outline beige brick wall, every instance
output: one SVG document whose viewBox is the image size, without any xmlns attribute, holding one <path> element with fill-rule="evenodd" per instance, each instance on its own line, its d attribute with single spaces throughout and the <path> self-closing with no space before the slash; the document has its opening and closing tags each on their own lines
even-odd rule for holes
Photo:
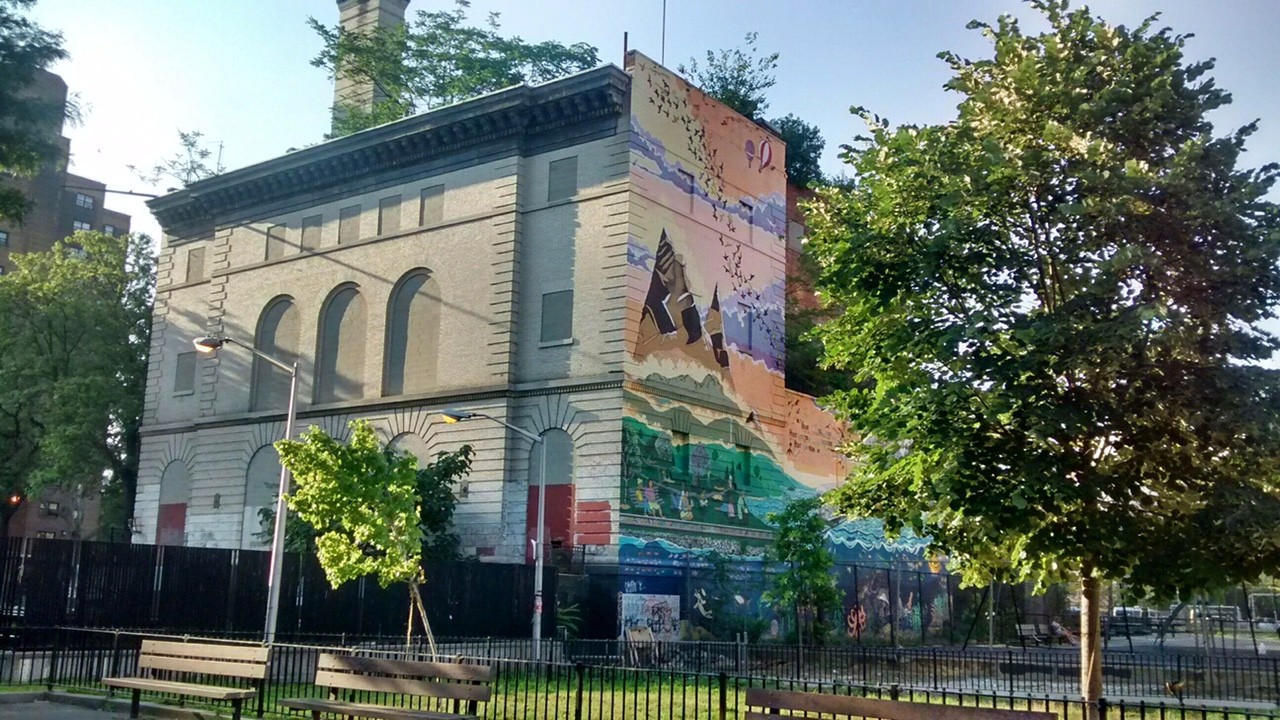
<svg viewBox="0 0 1280 720">
<path fill-rule="evenodd" d="M 242 541 L 246 469 L 254 453 L 284 432 L 280 411 L 250 412 L 251 354 L 232 346 L 199 361 L 195 392 L 174 394 L 173 373 L 178 353 L 190 351 L 194 337 L 220 333 L 250 344 L 262 311 L 276 296 L 290 295 L 300 318 L 299 432 L 314 423 L 340 435 L 353 417 L 370 417 L 388 440 L 413 432 L 428 455 L 469 442 L 476 446 L 475 464 L 460 505 L 456 523 L 465 550 L 508 562 L 522 560 L 529 442 L 499 425 L 478 420 L 446 426 L 438 420 L 439 410 L 456 405 L 494 415 L 531 430 L 564 428 L 574 439 L 578 499 L 615 501 L 619 484 L 623 299 L 626 276 L 626 136 L 622 135 L 533 157 L 504 159 L 449 173 L 433 175 L 222 230 L 202 239 L 167 238 L 162 251 L 146 408 L 146 425 L 136 507 L 140 542 L 154 542 L 160 479 L 168 462 L 186 462 L 193 481 L 185 533 L 189 545 L 235 547 Z M 387 307 L 394 285 L 405 273 L 421 267 L 430 269 L 442 296 L 437 383 L 430 393 L 381 398 Z M 319 316 L 329 293 L 343 283 L 358 284 L 367 308 L 364 354 L 364 400 L 312 405 Z M 563 283 L 566 266 L 575 295 L 573 345 L 539 348 L 540 298 L 548 279 Z M 568 155 L 578 155 L 579 194 L 569 201 L 546 203 L 547 163 Z M 419 228 L 418 203 L 422 189 L 444 184 L 443 221 Z M 362 206 L 360 240 L 338 244 L 339 211 L 356 203 Z M 378 201 L 401 195 L 400 231 L 378 236 Z M 301 252 L 302 220 L 323 215 L 319 248 Z M 267 262 L 267 229 L 281 224 L 288 247 L 285 256 Z M 205 247 L 205 278 L 187 282 L 189 250 Z M 571 255 L 552 258 L 538 250 L 544 239 L 567 237 Z"/>
</svg>

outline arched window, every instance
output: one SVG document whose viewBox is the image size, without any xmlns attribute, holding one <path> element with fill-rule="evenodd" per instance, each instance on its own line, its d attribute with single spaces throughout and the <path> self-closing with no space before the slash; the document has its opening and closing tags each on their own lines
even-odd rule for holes
<svg viewBox="0 0 1280 720">
<path fill-rule="evenodd" d="M 163 471 L 160 486 L 157 522 L 156 545 L 183 545 L 185 540 L 185 522 L 191 494 L 191 479 L 188 467 L 181 461 L 176 460 L 169 463 Z"/>
<path fill-rule="evenodd" d="M 263 539 L 263 528 L 260 514 L 261 510 L 274 505 L 279 486 L 281 468 L 277 451 L 272 445 L 266 445 L 259 449 L 251 459 L 246 473 L 245 496 L 243 511 L 242 538 L 240 547 L 246 549 L 257 549 L 269 544 L 270 539 Z"/>
<path fill-rule="evenodd" d="M 439 350 L 440 322 L 440 295 L 437 283 L 426 270 L 415 270 L 406 275 L 393 290 L 388 307 L 386 334 L 383 394 L 389 396 L 420 393 L 430 390 L 435 380 Z"/>
<path fill-rule="evenodd" d="M 266 354 L 287 363 L 294 363 L 298 356 L 299 334 L 299 314 L 291 298 L 286 296 L 277 298 L 268 304 L 260 316 L 255 334 L 254 346 Z M 256 356 L 253 361 L 252 410 L 287 409 L 290 379 L 289 374 Z"/>
<path fill-rule="evenodd" d="M 574 465 L 574 449 L 572 437 L 562 429 L 552 428 L 541 433 L 542 442 L 534 444 L 529 453 L 530 480 L 526 518 L 527 537 L 534 540 L 537 536 L 537 514 L 539 483 L 542 461 L 541 453 L 545 444 L 546 455 L 545 514 L 545 534 L 542 546 L 544 554 L 550 549 L 573 547 L 573 511 L 575 500 L 575 487 L 573 483 Z M 534 559 L 532 543 L 526 543 L 526 560 L 531 563 Z"/>
<path fill-rule="evenodd" d="M 356 286 L 346 285 L 336 290 L 325 304 L 320 317 L 317 357 L 315 399 L 317 403 L 359 399 L 364 396 L 364 375 L 366 335 L 366 308 L 364 300 Z"/>
</svg>

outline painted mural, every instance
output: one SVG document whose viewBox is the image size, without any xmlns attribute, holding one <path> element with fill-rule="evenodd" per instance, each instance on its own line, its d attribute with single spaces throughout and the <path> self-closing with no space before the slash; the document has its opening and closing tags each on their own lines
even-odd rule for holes
<svg viewBox="0 0 1280 720">
<path fill-rule="evenodd" d="M 629 281 L 627 336 L 629 355 L 623 436 L 620 561 L 638 568 L 672 565 L 686 550 L 758 557 L 769 543 L 771 526 L 766 517 L 790 501 L 832 486 L 846 475 L 844 460 L 835 449 L 844 439 L 843 429 L 809 397 L 786 391 L 784 380 L 786 178 L 784 144 L 763 127 L 735 113 L 638 52 L 627 58 L 632 78 L 630 173 L 634 195 L 628 251 Z"/>
<path fill-rule="evenodd" d="M 768 516 L 793 500 L 830 488 L 847 476 L 846 460 L 837 450 L 847 439 L 843 426 L 810 397 L 785 389 L 786 178 L 784 145 L 766 129 L 721 105 L 639 53 L 627 58 L 632 79 L 630 173 L 633 194 L 628 252 L 627 372 L 621 477 L 619 561 L 626 569 L 622 593 L 683 597 L 685 623 L 694 629 L 739 627 L 726 619 L 755 618 L 761 633 L 778 632 L 761 597 L 772 569 L 762 560 L 773 535 Z M 842 523 L 829 534 L 846 598 L 846 631 L 859 638 L 894 632 L 926 631 L 946 619 L 946 571 L 929 565 L 924 541 L 907 533 L 890 543 L 877 520 Z M 868 572 L 866 567 L 898 567 L 897 573 Z"/>
</svg>

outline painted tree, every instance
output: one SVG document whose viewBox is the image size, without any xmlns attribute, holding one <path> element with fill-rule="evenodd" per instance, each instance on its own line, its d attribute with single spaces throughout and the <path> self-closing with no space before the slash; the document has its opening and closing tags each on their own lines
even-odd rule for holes
<svg viewBox="0 0 1280 720">
<path fill-rule="evenodd" d="M 331 586 L 336 588 L 347 581 L 372 574 L 384 589 L 394 583 L 407 583 L 410 597 L 409 615 L 406 630 L 406 646 L 411 642 L 415 610 L 419 616 L 433 656 L 437 653 L 421 595 L 423 551 L 429 532 L 440 532 L 438 527 L 424 527 L 422 475 L 414 457 L 385 447 L 368 421 L 360 420 L 350 422 L 350 440 L 344 444 L 314 425 L 299 441 L 283 440 L 275 443 L 282 463 L 294 476 L 294 491 L 285 498 L 291 511 L 313 528 L 316 554 Z M 433 477 L 459 477 L 470 470 L 470 448 L 466 446 L 456 454 L 445 458 L 427 473 Z M 434 514 L 427 520 L 439 520 Z M 436 504 L 439 498 L 428 498 Z"/>
<path fill-rule="evenodd" d="M 104 493 L 108 512 L 103 526 L 123 528 L 132 512 L 141 439 L 140 431 L 150 334 L 155 262 L 149 237 L 79 232 L 48 251 L 13 255 L 14 270 L 0 276 L 0 490 L 8 497 L 28 498 L 49 485 Z M 0 509 L 5 526 L 17 505 L 6 502 Z"/>
<path fill-rule="evenodd" d="M 43 165 L 58 156 L 58 131 L 62 118 L 74 114 L 74 106 L 36 96 L 32 91 L 37 71 L 46 69 L 55 62 L 66 57 L 61 35 L 43 29 L 20 13 L 34 5 L 34 0 L 0 0 L 0 129 L 0 171 L 22 178 L 36 174 Z M 0 219 L 21 220 L 28 202 L 19 185 L 6 184 L 0 187 Z"/>
<path fill-rule="evenodd" d="M 955 121 L 939 126 L 894 128 L 869 115 L 870 136 L 844 153 L 856 176 L 847 190 L 825 190 L 810 215 L 811 245 L 821 269 L 819 290 L 840 315 L 821 327 L 828 364 L 849 371 L 854 387 L 832 399 L 863 441 L 848 449 L 857 460 L 852 476 L 828 499 L 848 514 L 873 517 L 929 535 L 973 583 L 997 576 L 1045 584 L 1075 578 L 1081 584 L 1082 695 L 1095 702 L 1102 692 L 1098 629 L 1099 584 L 1118 578 L 1160 594 L 1246 580 L 1280 565 L 1278 371 L 1257 366 L 1277 348 L 1277 339 L 1259 327 L 1280 300 L 1280 211 L 1264 198 L 1276 179 L 1276 165 L 1249 171 L 1236 167 L 1254 123 L 1220 138 L 1206 116 L 1231 100 L 1208 76 L 1213 64 L 1184 59 L 1185 37 L 1154 28 L 1155 17 L 1134 28 L 1113 26 L 1060 0 L 1037 0 L 1047 31 L 1029 36 L 1007 15 L 994 26 L 973 22 L 994 45 L 992 57 L 973 61 L 943 53 L 954 74 L 946 87 L 962 96 Z"/>
<path fill-rule="evenodd" d="M 798 642 L 812 642 L 822 639 L 829 628 L 826 622 L 839 607 L 840 598 L 835 579 L 831 572 L 834 563 L 826 542 L 827 521 L 821 515 L 822 502 L 818 497 L 792 501 L 779 513 L 770 513 L 767 520 L 777 524 L 771 559 L 786 564 L 786 568 L 773 579 L 771 587 L 764 594 L 764 600 L 781 612 L 792 613 L 796 623 Z"/>
<path fill-rule="evenodd" d="M 585 43 L 567 45 L 554 41 L 530 43 L 517 36 L 502 36 L 498 13 L 491 13 L 484 27 L 469 26 L 466 14 L 470 4 L 467 0 L 456 0 L 453 10 L 420 11 L 414 21 L 398 26 L 351 33 L 309 17 L 308 24 L 319 36 L 324 46 L 311 65 L 352 79 L 371 83 L 386 97 L 369 110 L 341 103 L 335 110 L 335 126 L 331 137 L 339 137 L 427 110 L 525 82 L 540 83 L 599 65 L 598 49 Z"/>
</svg>

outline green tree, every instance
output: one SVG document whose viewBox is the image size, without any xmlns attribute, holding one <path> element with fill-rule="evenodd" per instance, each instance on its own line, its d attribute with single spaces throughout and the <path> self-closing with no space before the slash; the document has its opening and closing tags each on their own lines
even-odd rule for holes
<svg viewBox="0 0 1280 720">
<path fill-rule="evenodd" d="M 792 114 L 771 121 L 786 145 L 786 168 L 789 182 L 801 187 L 810 188 L 816 187 L 824 182 L 824 177 L 820 166 L 821 156 L 825 146 L 825 141 L 817 127 Z"/>
<path fill-rule="evenodd" d="M 80 232 L 46 252 L 13 255 L 16 270 L 0 277 L 0 488 L 9 496 L 27 497 L 50 485 L 95 489 L 104 485 L 119 498 L 118 509 L 122 516 L 104 519 L 104 525 L 123 526 L 132 511 L 141 439 L 140 428 L 150 336 L 152 294 L 155 264 L 149 237 Z M 15 507 L 7 504 L 0 513 L 6 525 Z"/>
<path fill-rule="evenodd" d="M 821 515 L 822 502 L 818 497 L 791 501 L 780 513 L 770 513 L 767 519 L 776 524 L 772 558 L 786 564 L 786 569 L 773 578 L 772 585 L 764 594 L 764 600 L 781 612 L 792 612 L 795 619 L 798 642 L 812 642 L 823 640 L 829 630 L 829 617 L 840 607 L 840 596 L 832 572 L 833 560 L 826 543 L 827 522 Z"/>
<path fill-rule="evenodd" d="M 55 62 L 66 57 L 61 35 L 43 29 L 20 14 L 34 4 L 34 0 L 0 0 L 0 172 L 22 177 L 32 176 L 47 162 L 59 154 L 58 131 L 61 119 L 74 110 L 72 106 L 33 95 L 32 88 L 37 71 L 46 69 Z M 0 185 L 0 220 L 21 221 L 28 203 L 20 188 Z"/>
<path fill-rule="evenodd" d="M 369 111 L 342 102 L 335 109 L 335 125 L 330 137 L 339 137 L 427 110 L 525 82 L 540 83 L 599 65 L 598 49 L 584 43 L 568 45 L 553 41 L 530 43 L 517 36 L 503 37 L 497 12 L 489 15 L 485 27 L 473 27 L 467 23 L 468 0 L 456 0 L 453 10 L 420 11 L 413 23 L 352 33 L 309 17 L 308 24 L 318 34 L 324 46 L 311 65 L 354 80 L 372 83 L 383 98 Z"/>
<path fill-rule="evenodd" d="M 199 131 L 186 131 L 178 130 L 179 148 L 172 156 L 159 161 L 149 169 L 142 169 L 131 165 L 127 167 L 144 182 L 157 187 L 165 179 L 186 185 L 218 175 L 225 171 L 221 156 L 221 143 L 218 144 L 218 154 L 214 156 L 213 150 L 202 142 L 203 133 Z"/>
<path fill-rule="evenodd" d="M 470 468 L 470 448 L 465 446 L 456 454 L 442 454 L 442 459 L 421 473 L 414 457 L 386 448 L 366 420 L 350 422 L 350 439 L 345 445 L 315 426 L 308 430 L 300 441 L 284 440 L 275 443 L 283 465 L 294 475 L 294 492 L 285 498 L 291 511 L 313 528 L 317 557 L 332 587 L 365 575 L 374 575 L 383 588 L 400 581 L 408 584 L 411 599 L 410 616 L 406 631 L 408 643 L 413 627 L 413 611 L 416 607 L 434 655 L 434 641 L 421 598 L 423 549 L 431 532 L 437 545 L 449 546 L 448 531 L 436 525 L 424 529 L 424 505 L 434 504 L 429 520 L 435 523 L 451 519 L 453 502 L 443 502 L 436 495 L 450 492 L 451 479 L 465 474 Z M 424 501 L 424 482 L 433 496 Z"/>
<path fill-rule="evenodd" d="M 748 32 L 744 37 L 744 48 L 721 49 L 718 53 L 711 50 L 706 51 L 705 64 L 700 65 L 696 58 L 690 58 L 688 65 L 682 64 L 677 67 L 678 71 L 708 94 L 748 118 L 759 119 L 768 108 L 767 91 L 776 84 L 775 70 L 779 56 L 777 52 L 761 56 L 756 46 L 758 36 L 757 32 Z"/>
<path fill-rule="evenodd" d="M 1113 26 L 1060 0 L 1038 0 L 1048 31 L 1029 36 L 1007 15 L 995 27 L 973 22 L 995 46 L 992 58 L 973 61 L 942 53 L 955 74 L 946 87 L 962 95 L 956 120 L 941 126 L 893 128 L 869 115 L 870 137 L 844 153 L 856 176 L 848 190 L 825 190 L 810 214 L 810 246 L 822 269 L 818 287 L 842 313 L 821 327 L 829 364 L 849 371 L 855 386 L 833 400 L 863 441 L 849 447 L 856 460 L 851 478 L 828 498 L 846 513 L 883 518 L 889 527 L 910 526 L 947 553 L 972 584 L 1000 574 L 1040 585 L 1077 578 L 1082 592 L 1082 696 L 1096 702 L 1102 690 L 1098 630 L 1099 583 L 1112 578 L 1162 594 L 1249 579 L 1280 564 L 1279 424 L 1280 377 L 1255 363 L 1270 356 L 1278 340 L 1258 327 L 1280 300 L 1280 211 L 1265 199 L 1278 168 L 1236 168 L 1254 124 L 1217 138 L 1206 115 L 1231 100 L 1208 76 L 1213 63 L 1184 61 L 1184 37 L 1145 22 L 1134 28 Z"/>
</svg>

